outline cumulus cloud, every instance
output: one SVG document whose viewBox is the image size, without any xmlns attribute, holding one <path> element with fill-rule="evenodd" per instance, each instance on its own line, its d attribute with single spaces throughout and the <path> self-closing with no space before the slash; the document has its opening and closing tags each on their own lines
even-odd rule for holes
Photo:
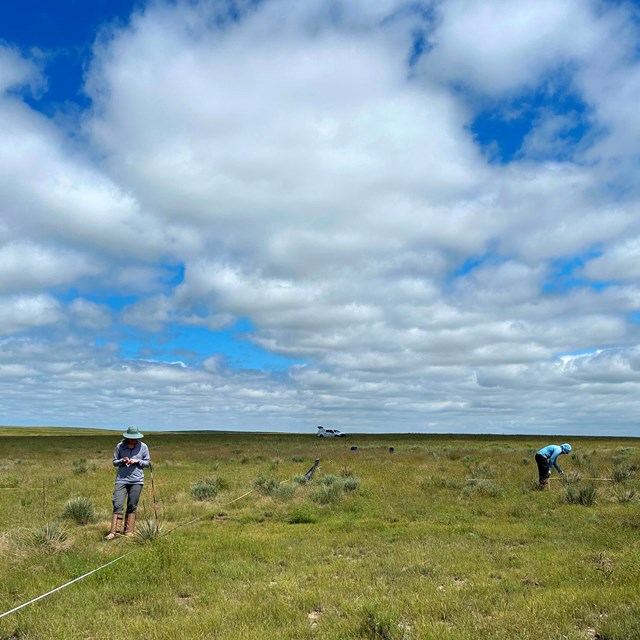
<svg viewBox="0 0 640 640">
<path fill-rule="evenodd" d="M 427 4 L 271 0 L 238 5 L 232 15 L 225 3 L 157 1 L 134 12 L 126 24 L 104 27 L 88 62 L 85 89 L 91 101 L 74 131 L 31 108 L 14 90 L 38 82 L 38 67 L 14 48 L 0 47 L 0 256 L 2 307 L 0 314 L 0 375 L 16 382 L 5 391 L 16 420 L 43 422 L 22 400 L 38 384 L 53 423 L 143 419 L 148 426 L 216 426 L 286 428 L 325 419 L 363 429 L 456 430 L 580 429 L 590 419 L 596 429 L 626 430 L 636 405 L 639 292 L 637 259 L 640 224 L 634 174 L 639 127 L 634 108 L 638 91 L 637 31 L 629 4 L 572 0 L 442 2 Z M 471 128 L 478 111 L 561 90 L 572 95 L 574 112 L 540 108 L 516 156 L 505 165 L 490 161 Z M 285 369 L 240 367 L 216 349 L 216 331 L 248 325 L 241 338 L 259 352 L 295 362 Z M 176 329 L 209 329 L 212 342 L 196 357 L 154 363 L 149 342 L 167 340 Z M 579 141 L 567 135 L 579 126 L 589 130 Z"/>
</svg>

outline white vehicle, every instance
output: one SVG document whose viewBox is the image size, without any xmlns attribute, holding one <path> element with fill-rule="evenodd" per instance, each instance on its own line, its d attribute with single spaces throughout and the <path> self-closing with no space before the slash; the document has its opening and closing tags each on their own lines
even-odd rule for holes
<svg viewBox="0 0 640 640">
<path fill-rule="evenodd" d="M 345 434 L 336 429 L 326 429 L 322 426 L 318 426 L 316 435 L 319 437 L 345 437 Z"/>
</svg>

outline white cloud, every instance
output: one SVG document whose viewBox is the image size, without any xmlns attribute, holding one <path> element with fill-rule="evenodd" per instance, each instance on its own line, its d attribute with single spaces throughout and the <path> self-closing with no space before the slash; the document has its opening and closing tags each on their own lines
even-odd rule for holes
<svg viewBox="0 0 640 640">
<path fill-rule="evenodd" d="M 152 3 L 122 27 L 105 31 L 94 49 L 86 84 L 92 104 L 72 137 L 60 122 L 36 113 L 12 91 L 37 79 L 37 67 L 12 49 L 0 48 L 0 88 L 13 90 L 0 97 L 0 266 L 4 296 L 0 314 L 0 374 L 6 382 L 4 401 L 18 422 L 134 421 L 142 425 L 259 428 L 300 427 L 328 417 L 361 429 L 518 429 L 518 425 L 581 430 L 586 419 L 598 429 L 627 429 L 637 407 L 639 326 L 627 318 L 640 309 L 637 260 L 639 221 L 632 168 L 638 133 L 635 96 L 640 73 L 627 6 L 568 0 L 447 2 L 434 5 L 435 21 L 404 3 L 268 1 L 240 6 L 239 20 L 223 14 L 223 4 L 203 2 Z M 489 163 L 468 128 L 476 109 L 539 87 L 558 75 L 583 99 L 596 135 L 577 146 L 562 135 L 574 125 L 573 116 L 543 111 L 515 161 L 505 166 Z M 306 363 L 275 373 L 234 369 L 212 343 L 202 364 L 127 358 L 118 341 L 151 332 L 150 341 L 164 339 L 166 327 L 227 329 L 248 318 L 254 346 Z M 415 69 L 407 65 L 420 29 L 428 44 Z M 557 265 L 595 253 L 572 273 L 559 276 Z M 53 297 L 61 289 L 78 293 L 69 303 Z M 38 387 L 42 400 L 32 406 L 23 401 Z M 618 283 L 600 289 L 588 287 L 590 281 Z M 109 307 L 111 294 L 129 303 Z"/>
</svg>

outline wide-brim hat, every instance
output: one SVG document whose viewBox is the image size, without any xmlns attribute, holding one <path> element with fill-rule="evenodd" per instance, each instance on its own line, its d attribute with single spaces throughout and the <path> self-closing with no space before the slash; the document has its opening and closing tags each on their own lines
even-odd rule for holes
<svg viewBox="0 0 640 640">
<path fill-rule="evenodd" d="M 144 437 L 142 433 L 139 432 L 138 428 L 137 428 L 133 426 L 128 426 L 127 431 L 122 434 L 124 438 L 129 439 L 141 439 Z"/>
</svg>

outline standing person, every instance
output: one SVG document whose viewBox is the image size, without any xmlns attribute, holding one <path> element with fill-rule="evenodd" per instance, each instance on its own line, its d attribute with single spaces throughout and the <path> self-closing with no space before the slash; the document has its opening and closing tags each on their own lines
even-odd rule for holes
<svg viewBox="0 0 640 640">
<path fill-rule="evenodd" d="M 572 448 L 570 444 L 566 443 L 561 445 L 549 445 L 538 451 L 535 455 L 535 459 L 538 467 L 540 488 L 544 489 L 548 484 L 549 478 L 553 467 L 555 467 L 560 475 L 564 474 L 557 462 L 558 457 L 563 454 L 567 454 L 571 452 Z"/>
<path fill-rule="evenodd" d="M 130 426 L 123 434 L 123 440 L 116 445 L 113 458 L 113 466 L 117 468 L 115 483 L 112 499 L 113 505 L 113 513 L 110 533 L 104 539 L 111 540 L 121 533 L 125 498 L 127 503 L 124 535 L 133 535 L 135 528 L 136 511 L 138 503 L 144 484 L 144 468 L 149 467 L 151 463 L 148 446 L 140 441 L 144 436 L 136 427 Z"/>
</svg>

